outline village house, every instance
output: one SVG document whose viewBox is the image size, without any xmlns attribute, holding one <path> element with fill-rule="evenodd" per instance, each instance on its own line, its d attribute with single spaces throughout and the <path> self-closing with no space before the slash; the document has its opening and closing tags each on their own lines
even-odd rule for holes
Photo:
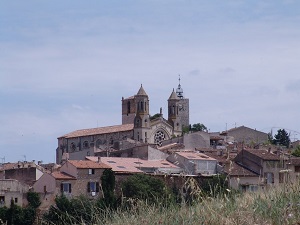
<svg viewBox="0 0 300 225">
<path fill-rule="evenodd" d="M 15 205 L 21 206 L 21 207 L 26 205 L 27 203 L 26 198 L 26 194 L 29 190 L 30 189 L 29 185 L 20 182 L 20 181 L 12 179 L 0 179 L 0 207 L 7 206 L 5 207 L 10 207 L 11 201 L 13 201 Z"/>
<path fill-rule="evenodd" d="M 0 179 L 14 179 L 19 181 L 20 182 L 28 185 L 31 186 L 42 176 L 44 172 L 44 168 L 39 165 L 36 164 L 35 161 L 30 162 L 24 161 L 18 161 L 20 162 L 12 163 L 4 163 L 0 165 Z"/>
<path fill-rule="evenodd" d="M 287 169 L 285 159 L 283 155 L 278 155 L 271 152 L 272 151 L 257 149 L 244 149 L 239 152 L 235 159 L 235 162 L 253 172 L 259 175 L 265 185 L 277 185 L 284 182 L 284 173 L 281 172 L 286 169 Z"/>
<path fill-rule="evenodd" d="M 217 173 L 217 160 L 206 155 L 205 154 L 193 151 L 179 151 L 181 152 L 176 152 L 171 154 L 167 159 L 167 160 L 180 167 L 184 169 L 184 173 L 192 175 L 212 175 Z"/>
</svg>

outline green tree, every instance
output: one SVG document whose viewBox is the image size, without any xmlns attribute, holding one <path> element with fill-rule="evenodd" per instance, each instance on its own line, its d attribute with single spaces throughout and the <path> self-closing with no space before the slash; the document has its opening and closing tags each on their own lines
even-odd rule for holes
<svg viewBox="0 0 300 225">
<path fill-rule="evenodd" d="M 300 145 L 298 145 L 293 151 L 291 154 L 296 157 L 300 157 Z"/>
<path fill-rule="evenodd" d="M 199 123 L 195 124 L 193 124 L 190 128 L 191 131 L 193 132 L 202 131 L 206 131 L 207 132 L 208 131 L 207 127 L 203 124 Z"/>
<path fill-rule="evenodd" d="M 105 204 L 106 207 L 115 207 L 116 201 L 115 192 L 114 194 L 115 188 L 115 176 L 114 172 L 110 169 L 105 169 L 101 178 L 101 182 L 103 193 L 103 200 Z"/>
<path fill-rule="evenodd" d="M 156 202 L 159 199 L 163 199 L 164 196 L 166 196 L 166 187 L 164 183 L 159 179 L 148 175 L 142 174 L 135 174 L 130 177 L 125 181 L 122 184 L 122 188 L 124 196 L 126 197 L 143 200 L 147 200 L 150 203 Z"/>
<path fill-rule="evenodd" d="M 278 133 L 274 135 L 273 144 L 277 145 L 281 145 L 286 147 L 288 148 L 290 144 L 290 140 L 289 135 L 285 130 L 286 129 L 280 129 L 276 132 Z"/>
<path fill-rule="evenodd" d="M 32 208 L 37 209 L 40 205 L 41 203 L 40 198 L 38 193 L 31 191 L 30 190 L 27 194 L 27 200 L 29 204 L 29 206 L 34 207 Z"/>
</svg>

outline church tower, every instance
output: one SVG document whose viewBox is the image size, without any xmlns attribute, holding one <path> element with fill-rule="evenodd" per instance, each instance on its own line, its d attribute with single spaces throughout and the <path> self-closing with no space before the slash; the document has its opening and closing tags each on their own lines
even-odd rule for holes
<svg viewBox="0 0 300 225">
<path fill-rule="evenodd" d="M 132 124 L 134 123 L 134 119 L 136 115 L 136 102 L 134 96 L 127 98 L 122 97 L 122 124 Z"/>
<path fill-rule="evenodd" d="M 168 100 L 168 120 L 171 125 L 172 125 L 173 129 L 173 135 L 178 136 L 176 135 L 180 135 L 182 130 L 182 126 L 181 121 L 179 115 L 179 102 L 180 100 L 173 88 L 173 90 Z"/>
<path fill-rule="evenodd" d="M 180 76 L 179 74 L 179 82 L 178 87 L 176 90 L 177 97 L 179 98 L 178 109 L 178 116 L 180 119 L 183 128 L 184 127 L 188 127 L 190 123 L 189 122 L 189 100 L 188 98 L 184 98 L 183 91 L 180 81 L 181 81 Z"/>
<path fill-rule="evenodd" d="M 150 125 L 149 104 L 149 99 L 142 85 L 141 86 L 138 92 L 134 97 L 135 101 L 135 105 L 136 113 L 134 120 L 134 139 L 138 141 L 147 143 L 148 142 L 148 138 L 150 134 L 149 132 L 150 130 Z"/>
</svg>

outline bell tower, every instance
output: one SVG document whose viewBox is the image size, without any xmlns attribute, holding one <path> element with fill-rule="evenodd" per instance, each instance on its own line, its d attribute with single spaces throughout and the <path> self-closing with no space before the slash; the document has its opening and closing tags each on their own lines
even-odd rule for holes
<svg viewBox="0 0 300 225">
<path fill-rule="evenodd" d="M 168 120 L 171 125 L 172 125 L 173 129 L 173 135 L 180 135 L 182 130 L 182 126 L 179 115 L 179 102 L 180 100 L 173 88 L 173 90 L 168 100 Z"/>
<path fill-rule="evenodd" d="M 147 143 L 148 142 L 148 138 L 150 134 L 150 125 L 149 104 L 149 98 L 142 85 L 141 86 L 138 92 L 134 97 L 135 101 L 135 105 L 136 113 L 134 120 L 134 139 L 138 141 Z"/>
<path fill-rule="evenodd" d="M 176 90 L 176 94 L 179 99 L 178 108 L 178 116 L 180 119 L 183 128 L 184 127 L 188 127 L 189 125 L 189 99 L 184 97 L 183 92 L 183 90 L 181 86 L 181 79 L 179 74 L 179 82 L 178 86 Z"/>
</svg>

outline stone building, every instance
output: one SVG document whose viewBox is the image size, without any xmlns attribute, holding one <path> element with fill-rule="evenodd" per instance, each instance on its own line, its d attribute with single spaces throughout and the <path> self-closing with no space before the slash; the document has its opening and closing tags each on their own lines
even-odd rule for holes
<svg viewBox="0 0 300 225">
<path fill-rule="evenodd" d="M 167 101 L 168 103 L 168 119 L 163 118 L 162 111 L 160 109 L 160 113 L 153 116 L 150 115 L 150 104 L 149 97 L 141 84 L 141 86 L 136 95 L 126 98 L 122 97 L 122 124 L 120 125 L 79 130 L 66 134 L 58 138 L 58 147 L 56 150 L 56 161 L 59 165 L 63 160 L 72 159 L 76 160 L 83 159 L 87 156 L 92 156 L 99 155 L 98 152 L 106 152 L 107 154 L 112 151 L 119 150 L 124 150 L 132 148 L 141 144 L 154 144 L 161 147 L 163 141 L 182 135 L 182 128 L 189 125 L 189 99 L 183 97 L 183 91 L 179 80 L 179 84 L 177 89 L 172 91 L 170 96 Z"/>
</svg>

